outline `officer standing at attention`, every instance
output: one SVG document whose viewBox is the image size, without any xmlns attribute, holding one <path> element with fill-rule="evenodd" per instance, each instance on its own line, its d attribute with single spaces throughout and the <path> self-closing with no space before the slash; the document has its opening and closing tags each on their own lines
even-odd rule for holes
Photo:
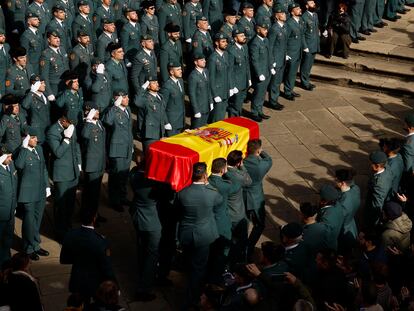
<svg viewBox="0 0 414 311">
<path fill-rule="evenodd" d="M 197 19 L 203 16 L 203 12 L 202 7 L 200 3 L 200 0 L 190 0 L 185 4 L 182 15 L 183 15 L 183 32 L 185 41 L 191 44 L 191 41 L 194 34 L 197 28 Z"/>
<path fill-rule="evenodd" d="M 214 107 L 210 114 L 210 123 L 222 120 L 225 118 L 228 105 L 228 98 L 233 95 L 235 91 L 238 93 L 238 89 L 233 87 L 233 82 L 231 82 L 231 74 L 233 73 L 230 61 L 229 60 L 229 56 L 226 50 L 228 45 L 227 36 L 222 33 L 217 33 L 215 36 L 215 51 L 210 56 L 208 60 L 208 67 L 210 78 L 210 90 L 214 103 Z"/>
<path fill-rule="evenodd" d="M 43 37 L 38 29 L 40 23 L 39 19 L 37 15 L 33 13 L 29 13 L 26 18 L 27 29 L 23 33 L 20 38 L 20 45 L 26 49 L 28 60 L 32 67 L 34 73 L 39 74 L 39 60 L 45 44 Z"/>
<path fill-rule="evenodd" d="M 28 6 L 27 10 L 27 14 L 31 14 L 30 13 L 34 14 L 38 17 L 40 22 L 39 29 L 41 36 L 45 35 L 46 24 L 47 25 L 51 19 L 50 9 L 49 8 L 47 2 L 46 4 L 44 0 L 35 0 Z"/>
<path fill-rule="evenodd" d="M 28 64 L 28 60 L 25 48 L 21 47 L 17 47 L 11 51 L 11 54 L 14 64 L 7 70 L 5 86 L 6 86 L 6 92 L 20 98 L 24 97 L 26 93 L 30 88 L 30 77 L 32 76 L 33 72 L 32 68 L 30 64 Z"/>
<path fill-rule="evenodd" d="M 158 13 L 158 18 L 160 33 L 160 43 L 162 44 L 168 40 L 167 32 L 163 31 L 165 27 L 168 23 L 172 23 L 179 26 L 182 30 L 182 14 L 180 4 L 175 0 L 166 0 L 164 4 L 159 8 Z"/>
<path fill-rule="evenodd" d="M 138 52 L 140 48 L 141 28 L 138 22 L 139 20 L 137 12 L 131 8 L 125 8 L 124 15 L 127 20 L 128 21 L 124 23 L 120 33 L 120 40 L 123 50 L 125 54 L 125 58 L 127 63 L 131 62 L 134 55 Z"/>
<path fill-rule="evenodd" d="M 270 108 L 277 110 L 281 110 L 285 107 L 277 101 L 280 94 L 280 85 L 283 80 L 284 73 L 286 60 L 287 45 L 286 16 L 286 12 L 279 6 L 275 6 L 273 10 L 275 18 L 275 21 L 269 31 L 269 35 L 268 35 L 272 61 L 276 64 L 274 68 L 275 74 L 273 74 L 270 81 L 269 100 L 269 104 Z"/>
<path fill-rule="evenodd" d="M 27 126 L 26 117 L 24 111 L 21 111 L 19 105 L 18 100 L 15 96 L 10 94 L 6 94 L 0 99 L 3 104 L 3 114 L 1 118 L 0 125 L 0 143 L 4 145 L 8 150 L 14 154 L 18 149 L 22 142 L 22 137 L 26 136 L 27 130 Z"/>
<path fill-rule="evenodd" d="M 48 46 L 42 53 L 40 60 L 40 74 L 41 78 L 45 81 L 46 85 L 46 94 L 50 102 L 51 101 L 55 101 L 57 96 L 59 92 L 64 90 L 64 85 L 61 80 L 61 77 L 64 72 L 69 69 L 69 65 L 68 58 L 66 52 L 63 47 L 61 47 L 59 34 L 55 32 L 52 32 L 47 34 L 48 40 Z"/>
<path fill-rule="evenodd" d="M 115 23 L 115 15 L 113 9 L 111 5 L 112 0 L 102 0 L 94 13 L 93 20 L 95 33 L 98 38 L 101 34 L 103 30 L 104 20 L 111 20 Z"/>
<path fill-rule="evenodd" d="M 3 265 L 11 256 L 10 249 L 13 242 L 15 219 L 15 211 L 17 204 L 17 198 L 18 176 L 12 160 L 12 154 L 4 145 L 0 149 L 0 181 L 1 185 L 0 190 L 0 196 L 2 199 L 0 202 L 0 265 Z"/>
<path fill-rule="evenodd" d="M 128 205 L 127 194 L 127 190 L 128 174 L 132 157 L 133 150 L 132 119 L 131 111 L 129 107 L 129 99 L 128 95 L 124 90 L 114 91 L 114 104 L 103 117 L 103 122 L 107 129 L 108 133 L 108 144 L 109 148 L 108 153 L 109 161 L 108 174 L 108 195 L 111 208 L 119 212 L 124 212 L 123 205 Z"/>
<path fill-rule="evenodd" d="M 212 96 L 210 90 L 210 83 L 208 70 L 206 68 L 206 62 L 205 57 L 203 53 L 199 53 L 194 55 L 194 63 L 195 67 L 191 73 L 188 78 L 188 90 L 191 107 L 191 128 L 193 129 L 201 127 L 207 124 L 209 115 L 209 113 L 213 108 L 213 101 Z"/>
<path fill-rule="evenodd" d="M 234 85 L 233 92 L 234 94 L 234 88 L 238 90 L 229 100 L 228 113 L 228 117 L 241 116 L 242 107 L 247 95 L 247 92 L 252 83 L 251 80 L 251 73 L 250 68 L 248 47 L 246 46 L 247 39 L 243 31 L 238 29 L 234 29 L 232 34 L 234 39 L 235 44 L 230 46 L 228 49 L 230 66 L 232 70 L 230 77 Z"/>
<path fill-rule="evenodd" d="M 6 21 L 8 26 L 9 24 L 13 33 L 16 29 L 17 31 L 16 35 L 20 35 L 24 32 L 25 28 L 25 19 L 28 5 L 29 5 L 27 1 L 13 0 L 7 0 L 5 9 Z"/>
<path fill-rule="evenodd" d="M 263 114 L 263 105 L 265 98 L 265 96 L 270 79 L 271 69 L 274 70 L 271 66 L 269 42 L 267 38 L 268 30 L 268 24 L 259 22 L 256 26 L 256 36 L 251 40 L 249 48 L 251 64 L 254 78 L 254 89 L 253 98 L 251 104 L 251 117 L 255 122 L 260 122 L 264 119 L 269 119 L 270 116 Z"/>
<path fill-rule="evenodd" d="M 95 55 L 98 58 L 103 62 L 105 62 L 109 60 L 111 56 L 107 49 L 108 44 L 111 43 L 118 43 L 118 38 L 117 36 L 115 24 L 113 20 L 108 18 L 104 18 L 103 20 L 102 18 L 103 30 L 97 40 Z"/>
<path fill-rule="evenodd" d="M 309 53 L 305 39 L 304 32 L 304 23 L 301 17 L 302 12 L 299 4 L 295 3 L 289 6 L 289 10 L 291 17 L 287 20 L 286 24 L 287 30 L 287 39 L 288 41 L 287 46 L 286 65 L 284 81 L 284 95 L 286 99 L 293 101 L 297 97 L 301 95 L 293 91 L 295 86 L 296 76 L 301 60 L 302 52 Z"/>
<path fill-rule="evenodd" d="M 304 35 L 306 46 L 303 50 L 300 69 L 300 73 L 301 85 L 304 90 L 312 91 L 316 86 L 310 82 L 310 76 L 316 53 L 320 53 L 320 44 L 319 25 L 318 16 L 315 12 L 316 8 L 315 0 L 306 0 L 306 10 L 303 14 L 302 17 L 304 28 Z"/>
<path fill-rule="evenodd" d="M 90 37 L 86 32 L 80 31 L 77 35 L 77 40 L 78 44 L 74 47 L 69 57 L 70 65 L 71 70 L 78 72 L 80 82 L 82 86 L 84 86 L 86 77 L 87 77 L 91 70 L 91 61 L 93 57 L 94 53 L 94 48 L 90 42 Z"/>
<path fill-rule="evenodd" d="M 170 131 L 173 129 L 167 118 L 166 111 L 166 103 L 159 93 L 159 85 L 156 77 L 149 77 L 149 84 L 147 90 L 142 95 L 139 100 L 138 121 L 138 129 L 140 136 L 142 139 L 142 146 L 145 154 L 148 150 L 149 145 L 165 136 L 165 131 Z"/>
<path fill-rule="evenodd" d="M 46 203 L 46 198 L 51 195 L 49 183 L 49 177 L 42 149 L 37 143 L 36 133 L 29 129 L 29 133 L 23 141 L 17 158 L 15 161 L 15 165 L 18 170 L 20 179 L 19 184 L 18 202 L 23 206 L 24 212 L 22 223 L 22 231 L 23 249 L 25 253 L 29 255 L 30 259 L 35 261 L 39 260 L 39 256 L 48 256 L 49 252 L 40 247 L 41 240 L 39 232 Z"/>
<path fill-rule="evenodd" d="M 75 37 L 72 39 L 76 40 L 76 36 L 78 35 L 79 31 L 86 33 L 89 37 L 94 47 L 97 40 L 96 33 L 94 29 L 94 26 L 91 20 L 90 13 L 91 8 L 90 7 L 88 1 L 84 0 L 80 0 L 77 5 L 79 13 L 74 20 L 72 24 L 72 35 Z"/>
<path fill-rule="evenodd" d="M 202 3 L 202 7 L 203 13 L 209 21 L 211 26 L 211 30 L 213 34 L 217 33 L 219 30 L 222 23 L 223 17 L 223 0 L 203 0 Z"/>
<path fill-rule="evenodd" d="M 112 94 L 115 90 L 121 90 L 127 94 L 129 88 L 128 85 L 128 74 L 127 69 L 125 65 L 124 58 L 124 51 L 119 43 L 110 43 L 107 48 L 111 55 L 111 59 L 105 63 L 105 68 L 109 78 L 109 84 L 111 87 Z"/>
<path fill-rule="evenodd" d="M 0 29 L 0 96 L 3 96 L 5 93 L 5 85 L 7 69 L 12 65 L 12 62 L 9 54 L 10 48 L 9 44 L 5 42 L 6 40 L 5 31 L 4 29 Z"/>
<path fill-rule="evenodd" d="M 149 35 L 143 35 L 141 38 L 141 45 L 142 49 L 136 54 L 132 60 L 132 64 L 131 77 L 134 88 L 135 94 L 139 94 L 145 82 L 148 81 L 149 77 L 157 77 L 157 58 L 154 51 L 154 43 L 153 38 Z"/>
<path fill-rule="evenodd" d="M 242 5 L 242 17 L 238 20 L 237 25 L 238 29 L 245 34 L 247 42 L 248 44 L 252 38 L 256 35 L 255 25 L 254 12 L 254 6 L 249 2 L 244 2 Z"/>
<path fill-rule="evenodd" d="M 178 230 L 178 237 L 188 263 L 189 271 L 189 281 L 187 286 L 185 302 L 185 311 L 191 307 L 198 305 L 199 301 L 202 282 L 205 276 L 210 246 L 218 237 L 217 228 L 214 217 L 214 211 L 224 200 L 217 190 L 208 184 L 207 165 L 203 162 L 198 162 L 193 165 L 192 184 L 180 191 L 177 195 L 177 205 L 179 209 L 181 217 Z"/>
<path fill-rule="evenodd" d="M 172 136 L 178 134 L 182 132 L 185 126 L 185 106 L 184 99 L 185 95 L 184 86 L 184 82 L 182 78 L 182 68 L 180 63 L 174 62 L 168 65 L 170 75 L 170 79 L 166 80 L 161 89 L 160 92 L 164 101 L 166 105 L 166 115 L 167 119 L 171 125 L 172 129 L 166 132 L 166 137 Z"/>
<path fill-rule="evenodd" d="M 72 51 L 72 33 L 71 24 L 67 23 L 66 15 L 64 7 L 59 5 L 55 5 L 52 9 L 52 12 L 54 17 L 48 24 L 46 28 L 46 32 L 52 32 L 54 31 L 58 33 L 60 37 L 62 46 L 64 47 L 66 51 Z"/>
<path fill-rule="evenodd" d="M 83 203 L 83 208 L 88 208 L 98 212 L 101 189 L 102 178 L 105 171 L 106 157 L 105 148 L 106 150 L 106 130 L 102 123 L 99 119 L 100 113 L 96 102 L 87 102 L 85 106 L 85 122 L 81 132 L 82 161 L 84 174 L 84 188 L 82 201 Z M 97 222 L 104 222 L 107 220 L 98 213 Z"/>
<path fill-rule="evenodd" d="M 213 42 L 209 32 L 209 23 L 206 17 L 200 15 L 197 19 L 197 29 L 194 33 L 191 39 L 193 56 L 195 55 L 204 54 L 204 58 L 208 58 L 214 50 Z M 189 42 L 188 40 L 187 38 L 187 42 Z"/>
<path fill-rule="evenodd" d="M 144 35 L 148 35 L 152 37 L 154 42 L 154 49 L 158 55 L 159 49 L 159 25 L 157 16 L 155 14 L 155 5 L 153 1 L 147 1 L 147 0 L 142 3 L 142 8 L 144 9 L 144 13 L 141 18 L 141 24 L 140 22 L 141 30 L 141 34 Z"/>
<path fill-rule="evenodd" d="M 166 25 L 164 30 L 166 31 L 168 36 L 168 40 L 162 44 L 160 51 L 160 70 L 161 76 L 163 83 L 169 79 L 170 75 L 168 68 L 168 64 L 173 63 L 179 63 L 182 67 L 183 60 L 183 56 L 182 47 L 180 39 L 180 27 L 177 25 L 171 23 Z"/>
<path fill-rule="evenodd" d="M 266 175 L 272 166 L 272 158 L 267 153 L 262 150 L 262 141 L 259 139 L 249 141 L 247 147 L 247 157 L 242 161 L 252 181 L 252 183 L 244 188 L 244 194 L 248 216 L 254 225 L 248 239 L 247 258 L 251 259 L 254 252 L 255 246 L 261 235 L 265 227 L 265 220 L 266 216 L 265 205 L 265 200 L 263 188 L 263 180 Z"/>
<path fill-rule="evenodd" d="M 30 126 L 30 131 L 34 133 L 37 139 L 37 144 L 42 146 L 46 139 L 46 130 L 51 123 L 50 110 L 50 105 L 49 101 L 44 94 L 46 87 L 45 82 L 37 75 L 32 75 L 30 79 L 30 90 L 24 98 L 21 105 L 25 110 L 27 114 L 28 125 Z"/>
<path fill-rule="evenodd" d="M 272 14 L 273 0 L 262 0 L 263 3 L 258 7 L 255 18 L 257 22 L 264 23 L 268 25 L 271 25 L 272 19 L 271 21 Z"/>
<path fill-rule="evenodd" d="M 220 28 L 220 32 L 226 35 L 229 45 L 233 45 L 234 43 L 233 37 L 232 34 L 233 30 L 236 29 L 237 16 L 237 12 L 233 9 L 229 9 L 224 12 L 224 22 Z"/>
<path fill-rule="evenodd" d="M 91 101 L 95 103 L 100 113 L 104 113 L 109 106 L 112 99 L 111 88 L 108 75 L 105 70 L 105 66 L 99 59 L 95 58 L 92 61 L 92 70 L 86 82 Z"/>
<path fill-rule="evenodd" d="M 64 114 L 59 120 L 50 127 L 47 133 L 47 142 L 51 150 L 52 156 L 52 178 L 54 185 L 54 209 L 55 229 L 58 242 L 62 242 L 65 235 L 71 227 L 72 221 L 72 216 L 75 208 L 76 194 L 76 190 L 81 170 L 81 156 L 80 147 L 77 141 L 77 137 L 75 127 Z"/>
</svg>

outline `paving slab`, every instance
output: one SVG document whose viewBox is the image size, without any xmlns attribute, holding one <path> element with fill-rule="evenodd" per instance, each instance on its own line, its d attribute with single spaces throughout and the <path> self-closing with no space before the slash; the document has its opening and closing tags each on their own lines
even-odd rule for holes
<svg viewBox="0 0 414 311">
<path fill-rule="evenodd" d="M 305 146 L 301 145 L 286 145 L 284 146 L 277 146 L 277 150 L 281 153 L 284 158 L 288 160 L 288 161 L 295 169 L 303 167 L 312 166 L 312 160 L 314 157 Z"/>
</svg>

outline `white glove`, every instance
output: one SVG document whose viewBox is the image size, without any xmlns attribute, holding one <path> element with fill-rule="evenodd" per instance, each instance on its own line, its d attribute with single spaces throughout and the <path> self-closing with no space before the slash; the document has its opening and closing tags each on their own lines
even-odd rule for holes
<svg viewBox="0 0 414 311">
<path fill-rule="evenodd" d="M 143 89 L 147 89 L 149 85 L 149 81 L 147 81 L 141 86 Z"/>
<path fill-rule="evenodd" d="M 82 168 L 81 164 L 78 164 L 79 172 L 82 172 Z"/>
<path fill-rule="evenodd" d="M 274 68 L 276 67 L 276 63 L 275 61 L 272 65 L 273 69 Z"/>
<path fill-rule="evenodd" d="M 93 108 L 89 111 L 89 112 L 86 118 L 87 121 L 92 121 L 95 115 L 97 110 Z"/>
<path fill-rule="evenodd" d="M 70 124 L 64 131 L 64 136 L 67 138 L 71 138 L 73 135 L 73 131 L 74 133 L 75 128 L 73 124 Z"/>
<path fill-rule="evenodd" d="M 48 187 L 46 189 L 46 198 L 50 196 L 51 196 L 51 189 L 52 188 Z"/>
<path fill-rule="evenodd" d="M 222 100 L 219 96 L 215 96 L 217 97 L 214 97 L 214 101 L 217 103 L 223 102 L 222 101 Z"/>
<path fill-rule="evenodd" d="M 52 94 L 50 95 L 46 98 L 50 101 L 55 101 L 55 96 Z"/>
<path fill-rule="evenodd" d="M 30 87 L 31 92 L 37 92 L 40 87 L 41 83 L 40 81 L 36 81 L 35 83 L 31 85 L 31 89 Z"/>
<path fill-rule="evenodd" d="M 196 119 L 201 118 L 201 113 L 199 112 L 195 114 L 194 117 L 194 118 L 198 118 Z"/>
<path fill-rule="evenodd" d="M 128 68 L 132 67 L 132 63 L 131 62 L 127 62 L 129 63 L 126 63 L 126 67 Z"/>
<path fill-rule="evenodd" d="M 323 37 L 328 37 L 328 32 L 329 31 L 325 30 L 324 31 L 322 34 Z"/>
<path fill-rule="evenodd" d="M 270 70 L 272 75 L 275 75 L 276 73 L 275 69 L 273 68 Z"/>
<path fill-rule="evenodd" d="M 192 39 L 190 38 L 189 38 L 185 40 L 187 43 L 191 44 L 192 43 Z"/>
<path fill-rule="evenodd" d="M 233 94 L 237 94 L 239 91 L 237 87 L 234 87 L 233 90 Z"/>
<path fill-rule="evenodd" d="M 210 105 L 210 110 L 211 112 L 214 108 L 214 104 L 212 102 Z"/>
<path fill-rule="evenodd" d="M 103 74 L 105 69 L 105 65 L 103 64 L 99 64 L 97 67 L 96 72 L 99 74 Z"/>
<path fill-rule="evenodd" d="M 16 29 L 15 28 L 12 32 L 12 33 L 17 34 L 19 34 L 19 31 Z"/>
<path fill-rule="evenodd" d="M 235 94 L 234 93 L 233 89 L 230 89 L 229 92 L 229 97 L 231 97 Z"/>
<path fill-rule="evenodd" d="M 248 80 L 248 86 L 250 87 L 252 85 L 252 81 L 250 80 Z"/>
<path fill-rule="evenodd" d="M 309 53 L 309 48 L 305 48 L 303 51 L 306 53 Z"/>
<path fill-rule="evenodd" d="M 259 78 L 260 81 L 265 81 L 265 76 L 264 75 L 260 75 Z"/>
<path fill-rule="evenodd" d="M 165 131 L 166 130 L 172 130 L 172 127 L 170 123 L 166 124 L 164 126 Z"/>
<path fill-rule="evenodd" d="M 29 134 L 23 139 L 22 143 L 22 147 L 27 149 L 28 148 L 28 144 L 30 139 L 30 135 Z"/>
<path fill-rule="evenodd" d="M 286 59 L 285 57 L 286 61 L 292 60 L 290 59 L 292 58 L 288 55 L 286 55 Z"/>
</svg>

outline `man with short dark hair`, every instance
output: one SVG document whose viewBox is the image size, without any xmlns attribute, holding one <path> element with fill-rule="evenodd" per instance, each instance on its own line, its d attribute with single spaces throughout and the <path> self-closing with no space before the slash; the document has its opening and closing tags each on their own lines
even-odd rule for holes
<svg viewBox="0 0 414 311">
<path fill-rule="evenodd" d="M 25 47 L 19 47 L 12 50 L 10 54 L 11 54 L 14 64 L 7 70 L 6 77 L 5 85 L 6 89 L 6 93 L 12 94 L 21 98 L 25 96 L 27 91 L 30 89 L 30 78 L 33 73 L 32 66 L 28 62 L 27 53 Z"/>
<path fill-rule="evenodd" d="M 47 24 L 46 31 L 51 32 L 56 31 L 60 36 L 62 45 L 66 51 L 71 51 L 72 47 L 72 33 L 71 24 L 68 24 L 66 17 L 65 8 L 60 5 L 55 5 L 52 9 L 52 13 L 54 18 Z"/>
<path fill-rule="evenodd" d="M 166 25 L 164 29 L 167 33 L 169 39 L 161 45 L 160 53 L 159 58 L 160 56 L 160 69 L 161 77 L 163 82 L 167 81 L 170 75 L 169 74 L 168 64 L 173 63 L 179 63 L 181 66 L 183 61 L 183 56 L 182 47 L 180 39 L 181 30 L 180 26 L 171 23 Z"/>
<path fill-rule="evenodd" d="M 30 63 L 35 74 L 39 74 L 39 59 L 43 50 L 45 42 L 41 33 L 39 30 L 40 21 L 38 16 L 34 13 L 28 13 L 26 16 L 26 24 L 27 28 L 24 31 L 20 38 L 20 45 L 26 49 L 29 63 Z"/>
</svg>

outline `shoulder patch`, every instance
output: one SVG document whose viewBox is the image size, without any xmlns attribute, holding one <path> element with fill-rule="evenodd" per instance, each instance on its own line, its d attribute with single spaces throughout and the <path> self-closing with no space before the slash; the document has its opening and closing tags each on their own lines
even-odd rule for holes
<svg viewBox="0 0 414 311">
<path fill-rule="evenodd" d="M 93 17 L 93 22 L 96 22 L 97 16 L 95 14 Z"/>
<path fill-rule="evenodd" d="M 39 63 L 41 67 L 44 67 L 45 63 L 45 61 L 44 60 L 40 60 L 40 63 Z"/>
<path fill-rule="evenodd" d="M 186 16 L 187 15 L 187 11 L 185 9 L 182 13 L 182 16 Z"/>
<path fill-rule="evenodd" d="M 75 53 L 70 53 L 70 58 L 71 60 L 75 60 L 76 56 Z"/>
<path fill-rule="evenodd" d="M 198 42 L 196 41 L 193 42 L 193 47 L 197 47 L 198 46 Z"/>
<path fill-rule="evenodd" d="M 5 86 L 8 87 L 12 86 L 11 85 L 11 81 L 10 80 L 6 80 L 5 82 Z"/>
</svg>

